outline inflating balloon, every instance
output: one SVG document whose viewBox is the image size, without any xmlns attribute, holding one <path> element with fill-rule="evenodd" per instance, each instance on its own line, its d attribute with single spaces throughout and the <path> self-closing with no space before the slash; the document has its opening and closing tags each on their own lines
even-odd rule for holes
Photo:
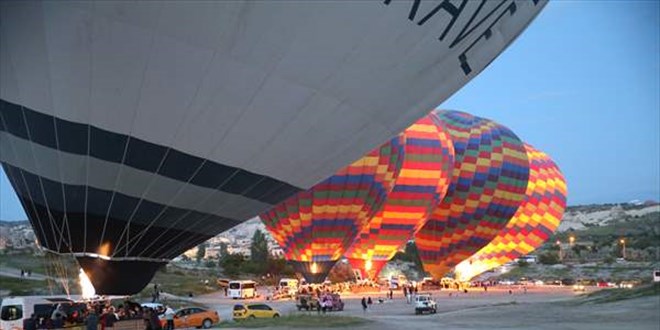
<svg viewBox="0 0 660 330">
<path fill-rule="evenodd" d="M 375 278 L 384 266 L 404 244 L 412 238 L 415 232 L 419 230 L 446 192 L 450 182 L 454 164 L 454 149 L 448 133 L 444 131 L 435 114 L 431 113 L 418 121 L 402 133 L 405 143 L 404 147 L 405 151 L 401 171 L 397 178 L 392 192 L 388 194 L 385 204 L 362 231 L 345 255 L 353 268 L 360 271 L 362 278 Z"/>
<path fill-rule="evenodd" d="M 399 173 L 404 155 L 403 139 L 400 135 L 310 189 L 297 194 L 260 216 L 266 227 L 284 251 L 284 255 L 305 278 L 310 283 L 322 283 L 334 264 L 338 261 L 355 238 L 367 224 L 368 220 L 381 208 Z"/>
<path fill-rule="evenodd" d="M 455 111 L 438 111 L 438 116 L 451 136 L 455 152 L 455 165 L 451 182 L 446 195 L 433 212 L 426 223 L 416 235 L 415 240 L 425 270 L 438 279 L 461 261 L 469 257 L 491 241 L 512 217 L 523 199 L 529 174 L 528 161 L 523 143 L 509 129 L 490 120 Z"/>
<path fill-rule="evenodd" d="M 457 265 L 455 273 L 460 280 L 467 281 L 479 274 L 505 264 L 530 253 L 547 241 L 554 231 L 558 228 L 566 206 L 567 190 L 566 182 L 560 170 L 548 155 L 527 144 L 525 146 L 529 162 L 529 179 L 523 203 L 518 209 L 513 217 L 491 242 L 468 259 L 463 261 Z"/>
</svg>

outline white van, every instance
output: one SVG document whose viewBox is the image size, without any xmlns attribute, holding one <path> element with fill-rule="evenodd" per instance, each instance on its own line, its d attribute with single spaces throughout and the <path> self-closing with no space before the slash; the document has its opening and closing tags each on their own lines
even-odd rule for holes
<svg viewBox="0 0 660 330">
<path fill-rule="evenodd" d="M 84 304 L 77 303 L 73 300 L 63 296 L 25 296 L 21 297 L 8 297 L 2 300 L 0 308 L 0 330 L 6 330 L 23 329 L 23 320 L 31 317 L 32 314 L 35 314 L 37 320 L 45 318 L 51 318 L 54 313 L 59 313 L 66 317 L 70 316 L 66 314 L 74 313 L 77 310 L 84 308 Z"/>
<path fill-rule="evenodd" d="M 281 297 L 295 297 L 298 291 L 299 281 L 296 279 L 286 278 L 282 278 L 279 283 L 278 288 L 281 294 Z"/>
<path fill-rule="evenodd" d="M 256 282 L 249 280 L 244 281 L 233 281 L 229 282 L 228 296 L 234 299 L 242 298 L 243 299 L 248 298 L 252 298 L 256 297 Z"/>
</svg>

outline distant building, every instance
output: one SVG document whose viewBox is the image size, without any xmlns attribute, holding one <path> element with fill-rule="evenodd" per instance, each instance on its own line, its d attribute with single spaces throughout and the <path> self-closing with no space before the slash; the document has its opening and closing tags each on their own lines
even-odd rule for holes
<svg viewBox="0 0 660 330">
<path fill-rule="evenodd" d="M 528 256 L 524 256 L 514 259 L 514 262 L 519 263 L 517 262 L 523 261 L 530 264 L 536 264 L 538 261 L 538 256 L 536 255 L 526 255 Z"/>
<path fill-rule="evenodd" d="M 206 250 L 205 259 L 217 259 L 221 257 L 220 247 L 218 246 L 215 246 L 211 247 L 207 247 Z"/>
</svg>

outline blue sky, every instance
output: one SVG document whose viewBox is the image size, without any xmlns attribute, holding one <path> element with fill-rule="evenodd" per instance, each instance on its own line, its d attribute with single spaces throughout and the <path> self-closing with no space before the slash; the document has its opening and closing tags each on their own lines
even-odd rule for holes
<svg viewBox="0 0 660 330">
<path fill-rule="evenodd" d="M 558 0 L 550 3 L 524 33 L 480 75 L 443 104 L 439 108 L 462 110 L 495 120 L 511 128 L 520 138 L 551 155 L 562 169 L 568 181 L 570 205 L 592 203 L 623 202 L 635 199 L 660 199 L 660 9 L 658 1 L 568 1 Z M 0 175 L 0 220 L 26 219 L 25 215 L 3 171 Z"/>
<path fill-rule="evenodd" d="M 629 201 L 635 199 L 660 199 L 660 36 L 659 7 L 657 1 L 558 1 L 550 3 L 524 33 L 480 75 L 440 106 L 440 108 L 462 110 L 495 120 L 509 127 L 523 140 L 546 152 L 557 162 L 567 179 L 569 191 L 568 205 Z"/>
</svg>

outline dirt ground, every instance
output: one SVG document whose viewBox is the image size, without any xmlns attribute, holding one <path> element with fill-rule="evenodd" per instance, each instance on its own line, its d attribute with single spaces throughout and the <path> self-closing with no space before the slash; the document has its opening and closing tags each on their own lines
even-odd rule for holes
<svg viewBox="0 0 660 330">
<path fill-rule="evenodd" d="M 400 330 L 407 329 L 594 329 L 641 329 L 660 330 L 660 296 L 654 296 L 605 304 L 576 304 L 576 295 L 570 288 L 562 287 L 543 286 L 529 288 L 526 293 L 518 288 L 512 288 L 512 294 L 508 293 L 509 288 L 490 288 L 487 293 L 480 289 L 472 289 L 467 294 L 454 291 L 436 291 L 432 293 L 438 304 L 438 313 L 433 315 L 415 315 L 413 304 L 407 304 L 400 291 L 395 293 L 394 299 L 379 303 L 377 297 L 385 298 L 385 292 L 368 294 L 363 296 L 370 296 L 375 303 L 364 313 L 360 304 L 361 295 L 344 295 L 345 311 L 332 313 L 363 317 L 372 321 L 356 329 Z M 196 297 L 195 300 L 217 309 L 223 320 L 231 319 L 231 311 L 234 304 L 241 301 L 226 298 L 222 292 Z M 298 313 L 317 313 L 315 312 L 298 312 L 292 300 L 267 302 L 274 308 L 278 309 L 284 315 Z M 263 301 L 262 298 L 243 302 Z"/>
</svg>

